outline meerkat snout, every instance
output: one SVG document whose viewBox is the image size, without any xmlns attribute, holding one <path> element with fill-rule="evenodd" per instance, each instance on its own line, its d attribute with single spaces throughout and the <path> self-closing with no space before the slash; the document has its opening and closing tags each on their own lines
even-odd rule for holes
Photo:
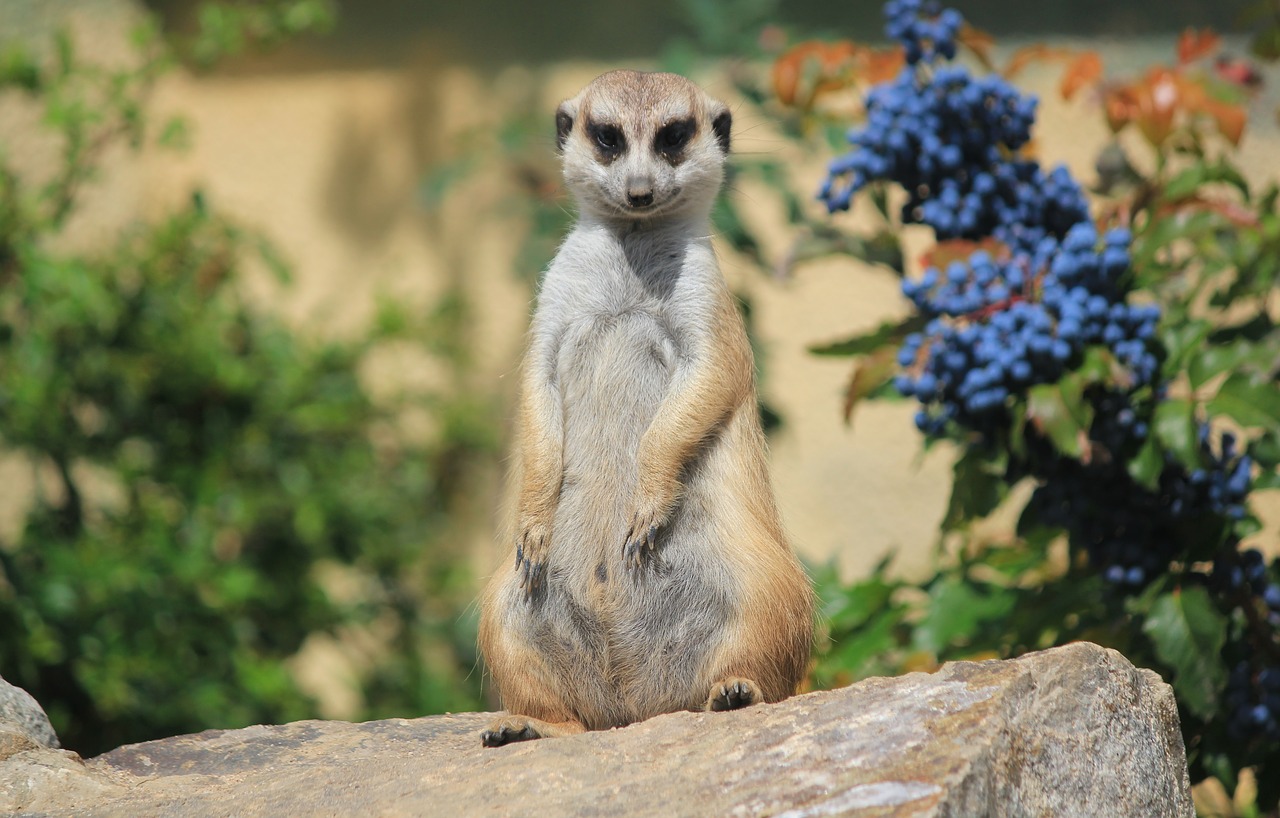
<svg viewBox="0 0 1280 818">
<path fill-rule="evenodd" d="M 723 165 L 728 153 L 732 118 L 728 108 L 679 75 L 621 70 L 606 73 L 589 84 L 581 93 L 559 105 L 556 115 L 556 139 L 563 158 L 565 180 L 584 215 L 615 219 L 702 218 L 708 213 L 723 179 Z"/>
<path fill-rule="evenodd" d="M 652 177 L 630 177 L 627 182 L 626 195 L 627 203 L 634 208 L 646 208 L 653 204 L 654 200 Z"/>
</svg>

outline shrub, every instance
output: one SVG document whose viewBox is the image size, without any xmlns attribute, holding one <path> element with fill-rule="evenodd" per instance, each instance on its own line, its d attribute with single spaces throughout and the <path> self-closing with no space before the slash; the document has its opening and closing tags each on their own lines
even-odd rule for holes
<svg viewBox="0 0 1280 818">
<path fill-rule="evenodd" d="M 833 160 L 820 196 L 834 213 L 868 190 L 889 220 L 889 201 L 902 201 L 899 223 L 925 225 L 938 237 L 918 276 L 902 279 L 914 315 L 815 351 L 861 356 L 848 403 L 898 393 L 918 401 L 916 423 L 929 441 L 950 440 L 958 454 L 937 572 L 919 585 L 889 579 L 883 565 L 870 579 L 845 587 L 829 568 L 818 576 L 831 626 L 814 675 L 823 684 L 871 673 L 926 668 L 943 659 L 1010 655 L 1083 638 L 1111 646 L 1170 680 L 1178 699 L 1193 782 L 1214 775 L 1232 789 L 1242 768 L 1256 769 L 1260 804 L 1274 810 L 1280 795 L 1280 563 L 1243 544 L 1261 528 L 1250 507 L 1259 492 L 1280 487 L 1280 337 L 1272 308 L 1280 263 L 1280 193 L 1274 183 L 1259 192 L 1232 163 L 1244 120 L 1238 92 L 1197 69 L 1214 42 L 1206 35 L 1184 34 L 1177 67 L 1154 69 L 1138 82 L 1104 83 L 1097 55 L 1035 51 L 1014 55 L 1007 74 L 1031 57 L 1065 59 L 1064 94 L 1094 88 L 1115 131 L 1137 128 L 1146 140 L 1155 172 L 1138 175 L 1117 143 L 1106 154 L 1124 173 L 1094 204 L 1064 167 L 1045 171 L 1028 151 L 1036 105 L 995 72 L 979 77 L 954 60 L 960 45 L 993 69 L 988 40 L 952 10 L 919 0 L 890 0 L 886 33 L 901 44 L 901 69 L 865 95 L 865 122 L 847 135 L 854 150 Z M 996 545 L 974 534 L 972 523 L 999 511 L 1017 513 L 1011 540 Z"/>
<path fill-rule="evenodd" d="M 145 103 L 147 88 L 173 60 L 173 51 L 150 29 L 141 31 L 137 63 L 113 70 L 82 61 L 65 35 L 47 61 L 11 46 L 0 60 L 0 84 L 33 97 L 64 152 L 52 178 L 32 179 L 11 154 L 0 165 L 0 440 L 5 456 L 29 463 L 37 490 L 16 540 L 0 544 L 0 673 L 41 700 L 65 745 L 88 755 L 125 743 L 198 730 L 315 717 L 317 704 L 301 691 L 288 664 L 310 636 L 374 633 L 379 644 L 359 671 L 364 718 L 474 708 L 478 698 L 473 622 L 460 614 L 471 586 L 460 551 L 447 542 L 450 514 L 466 485 L 468 457 L 492 447 L 492 413 L 456 390 L 465 359 L 460 346 L 466 311 L 454 296 L 420 320 L 387 303 L 370 331 L 355 339 L 322 341 L 299 333 L 249 301 L 243 286 L 247 266 L 287 271 L 266 240 L 209 207 L 197 192 L 188 205 L 153 223 L 133 225 L 114 246 L 84 253 L 66 250 L 63 236 L 105 148 L 122 142 L 138 146 L 181 131 L 176 124 L 150 122 Z M 441 392 L 410 392 L 375 402 L 358 376 L 362 363 L 390 340 L 440 359 L 456 381 Z M 228 26 L 242 19 L 258 39 L 323 19 L 324 4 L 305 0 L 241 18 L 234 9 L 218 15 L 218 36 L 242 45 Z M 426 414 L 440 430 L 428 440 L 405 431 L 408 413 Z"/>
</svg>

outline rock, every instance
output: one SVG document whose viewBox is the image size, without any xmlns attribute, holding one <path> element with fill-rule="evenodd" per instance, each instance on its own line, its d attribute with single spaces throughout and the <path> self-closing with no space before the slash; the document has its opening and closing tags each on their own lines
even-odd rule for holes
<svg viewBox="0 0 1280 818">
<path fill-rule="evenodd" d="M 22 750 L 41 747 L 56 748 L 60 746 L 57 736 L 40 704 L 25 690 L 9 683 L 0 676 L 0 761 Z"/>
<path fill-rule="evenodd" d="M 936 673 L 872 679 L 847 687 L 735 712 L 670 714 L 618 730 L 483 749 L 477 734 L 492 716 L 476 713 L 357 724 L 315 721 L 198 734 L 127 746 L 82 763 L 51 750 L 28 750 L 0 764 L 0 813 L 6 809 L 58 816 L 262 816 L 326 814 L 437 815 L 730 816 L 1094 816 L 1098 815 L 1193 816 L 1177 710 L 1171 690 L 1151 671 L 1135 669 L 1121 654 L 1082 642 L 1009 661 L 948 664 Z"/>
</svg>

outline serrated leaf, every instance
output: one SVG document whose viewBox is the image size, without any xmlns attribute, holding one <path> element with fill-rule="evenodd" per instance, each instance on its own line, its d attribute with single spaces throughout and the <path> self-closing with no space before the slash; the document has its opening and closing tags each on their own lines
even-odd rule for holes
<svg viewBox="0 0 1280 818">
<path fill-rule="evenodd" d="M 1280 428 L 1280 387 L 1274 381 L 1261 381 L 1250 378 L 1247 374 L 1236 372 L 1224 382 L 1215 396 L 1205 404 L 1212 416 L 1228 416 L 1243 426 L 1249 427 Z"/>
<path fill-rule="evenodd" d="M 1199 468 L 1201 458 L 1193 405 L 1188 401 L 1180 399 L 1169 399 L 1158 404 L 1155 411 L 1154 422 L 1155 435 L 1162 447 L 1174 455 L 1180 463 L 1189 469 Z"/>
<path fill-rule="evenodd" d="M 1172 684 L 1179 700 L 1192 713 L 1202 718 L 1211 718 L 1218 710 L 1220 694 L 1225 685 L 1227 675 L 1221 655 L 1226 636 L 1227 622 L 1203 587 L 1184 587 L 1159 597 L 1153 604 L 1141 630 L 1152 640 L 1157 657 L 1173 670 Z"/>
</svg>

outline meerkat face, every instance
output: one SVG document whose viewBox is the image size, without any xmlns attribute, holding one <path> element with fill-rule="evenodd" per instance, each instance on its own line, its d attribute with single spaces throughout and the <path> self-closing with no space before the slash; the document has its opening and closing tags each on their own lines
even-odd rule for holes
<svg viewBox="0 0 1280 818">
<path fill-rule="evenodd" d="M 565 181 L 582 209 L 603 217 L 643 220 L 665 217 L 707 216 L 723 179 L 723 165 L 729 150 L 731 115 L 727 107 L 684 78 L 674 74 L 614 71 L 597 78 L 575 97 L 561 104 L 556 113 L 557 142 L 562 153 Z"/>
</svg>

